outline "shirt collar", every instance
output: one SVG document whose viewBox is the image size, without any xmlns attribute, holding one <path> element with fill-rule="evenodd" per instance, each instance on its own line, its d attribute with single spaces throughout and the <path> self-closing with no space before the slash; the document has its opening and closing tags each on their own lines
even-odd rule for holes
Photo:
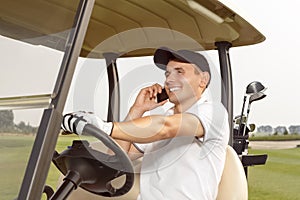
<svg viewBox="0 0 300 200">
<path fill-rule="evenodd" d="M 211 100 L 211 93 L 209 89 L 207 87 L 202 94 L 199 100 L 195 103 L 188 109 L 184 112 L 189 112 L 196 108 L 198 104 L 202 104 L 208 102 L 212 101 Z M 166 113 L 166 115 L 173 115 L 174 113 L 174 107 L 173 107 L 169 109 L 168 109 Z"/>
</svg>

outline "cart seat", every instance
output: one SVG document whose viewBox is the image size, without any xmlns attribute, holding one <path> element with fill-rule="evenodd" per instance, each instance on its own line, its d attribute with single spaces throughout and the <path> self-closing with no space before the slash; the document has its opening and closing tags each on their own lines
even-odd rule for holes
<svg viewBox="0 0 300 200">
<path fill-rule="evenodd" d="M 218 193 L 217 200 L 247 200 L 248 198 L 248 188 L 247 181 L 244 169 L 242 164 L 237 154 L 234 149 L 230 146 L 228 146 L 226 152 L 226 159 L 224 169 L 222 176 L 221 181 L 219 185 L 219 189 Z"/>
</svg>

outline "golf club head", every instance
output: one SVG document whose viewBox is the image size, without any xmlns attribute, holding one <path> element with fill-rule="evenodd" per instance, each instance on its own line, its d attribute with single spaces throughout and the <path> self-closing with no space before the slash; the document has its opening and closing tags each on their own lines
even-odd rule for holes
<svg viewBox="0 0 300 200">
<path fill-rule="evenodd" d="M 253 132 L 255 130 L 256 126 L 255 124 L 249 124 L 249 132 Z"/>
<path fill-rule="evenodd" d="M 234 119 L 234 123 L 236 124 L 245 123 L 246 119 L 246 117 L 244 114 L 241 118 L 241 115 L 237 115 Z M 242 117 L 242 122 L 241 120 Z"/>
<path fill-rule="evenodd" d="M 247 87 L 246 90 L 246 94 L 253 94 L 257 93 L 262 92 L 266 89 L 265 86 L 261 85 L 263 84 L 257 81 L 255 81 L 251 82 Z"/>
<path fill-rule="evenodd" d="M 266 97 L 266 95 L 262 92 L 257 92 L 259 93 L 252 94 L 249 99 L 249 104 L 253 103 L 252 102 L 260 100 Z"/>
</svg>

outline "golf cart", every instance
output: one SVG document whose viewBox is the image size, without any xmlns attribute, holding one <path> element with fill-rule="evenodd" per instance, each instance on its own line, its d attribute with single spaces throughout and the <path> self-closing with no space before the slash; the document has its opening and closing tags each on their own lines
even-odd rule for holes
<svg viewBox="0 0 300 200">
<path fill-rule="evenodd" d="M 74 75 L 76 65 L 79 58 L 87 58 L 93 61 L 97 59 L 105 61 L 105 69 L 108 85 L 106 89 L 107 102 L 99 102 L 106 105 L 106 121 L 121 121 L 122 103 L 129 100 L 121 97 L 120 89 L 123 83 L 119 78 L 122 67 L 117 66 L 119 59 L 133 57 L 152 56 L 156 47 L 167 46 L 174 49 L 186 49 L 205 52 L 213 49 L 218 53 L 219 61 L 219 68 L 214 69 L 217 79 L 211 87 L 215 87 L 216 95 L 228 110 L 231 131 L 229 145 L 233 146 L 238 138 L 241 142 L 248 138 L 238 137 L 240 132 L 234 138 L 233 111 L 233 90 L 229 51 L 230 47 L 236 47 L 255 44 L 266 40 L 263 35 L 224 2 L 220 0 L 153 0 L 149 1 L 129 0 L 108 1 L 100 0 L 25 0 L 14 1 L 3 0 L 0 9 L 0 35 L 33 45 L 42 46 L 57 50 L 62 53 L 59 71 L 52 92 L 48 94 L 6 97 L 0 98 L 0 106 L 5 109 L 24 109 L 28 108 L 45 107 L 36 136 L 19 193 L 17 199 L 41 199 L 43 191 L 47 191 L 45 185 L 50 165 L 52 161 L 66 177 L 60 188 L 52 195 L 51 189 L 47 193 L 51 199 L 64 199 L 75 189 L 79 186 L 84 189 L 95 194 L 110 197 L 122 195 L 130 190 L 133 184 L 134 177 L 133 168 L 128 158 L 113 140 L 103 134 L 92 126 L 85 127 L 87 133 L 97 138 L 106 146 L 114 152 L 113 157 L 98 152 L 90 147 L 86 141 L 75 141 L 66 151 L 59 153 L 55 151 L 57 140 L 61 131 L 61 122 L 70 88 Z M 244 159 L 249 161 L 245 167 L 255 164 L 264 164 L 263 160 L 258 162 L 255 155 L 249 160 L 249 155 L 240 153 L 240 159 L 244 165 Z M 122 175 L 126 176 L 124 185 L 119 189 L 110 184 L 111 180 Z M 75 96 L 86 97 L 81 92 L 78 96 L 75 90 Z M 86 168 L 82 171 L 82 163 L 86 163 Z M 157 77 L 150 77 L 154 82 Z M 244 150 L 246 142 L 242 142 Z M 97 173 L 100 177 L 93 177 Z"/>
</svg>

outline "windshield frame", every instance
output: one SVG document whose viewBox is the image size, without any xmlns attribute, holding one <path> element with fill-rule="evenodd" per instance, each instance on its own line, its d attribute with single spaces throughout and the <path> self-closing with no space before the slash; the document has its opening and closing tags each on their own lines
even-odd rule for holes
<svg viewBox="0 0 300 200">
<path fill-rule="evenodd" d="M 90 18 L 93 5 L 94 5 L 94 0 L 80 0 L 76 14 L 74 19 L 73 28 L 70 33 L 66 45 L 66 49 L 60 69 L 54 89 L 51 95 L 51 102 L 49 108 L 44 110 L 44 111 L 34 144 L 32 149 L 18 197 L 17 199 L 41 199 L 48 172 L 52 158 L 52 153 L 48 152 L 54 152 L 60 130 L 60 123 L 62 119 L 62 114 L 69 89 L 75 68 L 78 59 Z"/>
</svg>

